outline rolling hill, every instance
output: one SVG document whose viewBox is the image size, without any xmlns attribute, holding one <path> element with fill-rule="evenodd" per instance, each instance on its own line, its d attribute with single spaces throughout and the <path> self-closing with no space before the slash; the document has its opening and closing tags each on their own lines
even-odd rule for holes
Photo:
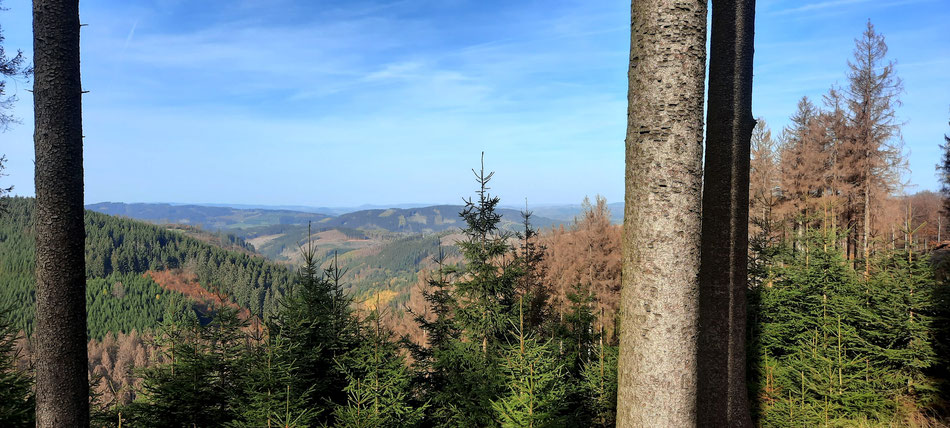
<svg viewBox="0 0 950 428">
<path fill-rule="evenodd" d="M 316 222 L 329 218 L 326 214 L 309 212 L 282 210 L 248 209 L 240 209 L 228 207 L 188 205 L 178 205 L 162 203 L 124 203 L 104 202 L 85 206 L 86 209 L 110 215 L 142 220 L 158 224 L 178 224 L 198 226 L 211 230 L 226 229 L 286 224 L 305 224 L 309 221 Z"/>
<path fill-rule="evenodd" d="M 191 236 L 186 231 L 174 230 L 144 222 L 86 211 L 85 221 L 86 235 L 87 306 L 90 337 L 97 338 L 108 332 L 127 332 L 152 329 L 168 318 L 181 316 L 190 311 L 202 312 L 202 306 L 207 307 L 207 299 L 193 299 L 203 291 L 222 302 L 245 308 L 256 314 L 267 313 L 275 309 L 279 298 L 292 279 L 292 272 L 285 266 L 274 263 L 245 249 L 241 251 L 230 251 Z M 35 263 L 32 230 L 33 198 L 11 198 L 6 200 L 6 211 L 0 220 L 0 305 L 11 308 L 15 325 L 29 334 L 32 330 L 35 295 Z M 194 293 L 185 293 L 183 289 L 171 289 L 164 279 L 169 275 L 188 279 L 187 284 Z"/>
<path fill-rule="evenodd" d="M 89 210 L 111 215 L 132 218 L 158 224 L 179 224 L 197 226 L 212 230 L 225 230 L 233 233 L 237 229 L 253 230 L 261 227 L 281 225 L 306 225 L 309 221 L 318 230 L 341 229 L 356 229 L 407 234 L 424 233 L 435 233 L 456 229 L 464 225 L 458 215 L 464 207 L 457 205 L 442 205 L 422 207 L 371 209 L 348 212 L 335 216 L 319 213 L 299 211 L 263 209 L 245 209 L 217 206 L 184 205 L 149 203 L 123 203 L 105 202 L 85 206 Z M 502 227 L 513 230 L 519 228 L 521 221 L 521 211 L 514 209 L 498 209 L 503 216 Z M 532 218 L 536 227 L 541 228 L 565 222 L 537 215 Z"/>
</svg>

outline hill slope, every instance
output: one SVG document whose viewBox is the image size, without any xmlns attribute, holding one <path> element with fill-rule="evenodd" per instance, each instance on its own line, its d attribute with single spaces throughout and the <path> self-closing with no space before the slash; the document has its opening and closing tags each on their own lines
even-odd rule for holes
<svg viewBox="0 0 950 428">
<path fill-rule="evenodd" d="M 106 331 L 124 331 L 154 327 L 168 315 L 176 315 L 191 309 L 182 296 L 162 289 L 146 274 L 155 271 L 178 269 L 191 273 L 203 287 L 224 296 L 227 300 L 256 313 L 268 312 L 276 308 L 276 301 L 291 279 L 290 271 L 261 257 L 225 250 L 185 235 L 184 233 L 137 221 L 86 211 L 86 260 L 88 296 L 89 328 L 91 337 L 97 337 Z M 0 301 L 0 305 L 12 307 L 17 326 L 29 333 L 32 329 L 35 281 L 34 276 L 35 264 L 32 231 L 33 199 L 13 198 L 8 200 L 8 212 L 0 217 Z"/>
</svg>

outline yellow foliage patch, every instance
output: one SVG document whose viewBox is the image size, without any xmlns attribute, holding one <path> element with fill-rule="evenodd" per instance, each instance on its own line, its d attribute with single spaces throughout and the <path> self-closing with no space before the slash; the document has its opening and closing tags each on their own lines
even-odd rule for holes
<svg viewBox="0 0 950 428">
<path fill-rule="evenodd" d="M 377 309 L 377 305 L 385 307 L 388 303 L 398 295 L 396 291 L 385 289 L 369 296 L 362 302 L 362 306 L 367 310 L 373 310 Z"/>
</svg>

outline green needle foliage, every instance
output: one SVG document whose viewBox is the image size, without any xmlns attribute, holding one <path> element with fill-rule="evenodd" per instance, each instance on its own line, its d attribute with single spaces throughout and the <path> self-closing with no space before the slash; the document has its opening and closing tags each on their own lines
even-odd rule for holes
<svg viewBox="0 0 950 428">
<path fill-rule="evenodd" d="M 568 387 L 565 381 L 566 372 L 558 359 L 557 350 L 549 340 L 541 341 L 526 334 L 524 330 L 524 320 L 522 316 L 520 322 L 514 332 L 517 342 L 507 346 L 502 355 L 502 370 L 507 393 L 491 403 L 499 425 L 506 428 L 562 426 L 566 421 L 563 414 Z"/>
<path fill-rule="evenodd" d="M 494 173 L 486 174 L 483 167 L 478 173 L 474 171 L 479 188 L 477 201 L 467 200 L 461 216 L 466 223 L 465 239 L 457 243 L 465 261 L 459 275 L 461 279 L 453 285 L 458 305 L 456 309 L 457 319 L 466 338 L 481 345 L 483 354 L 488 354 L 490 346 L 501 343 L 513 318 L 511 311 L 518 281 L 523 271 L 511 256 L 512 248 L 509 243 L 510 233 L 501 231 L 498 227 L 502 216 L 495 210 L 501 199 L 490 195 L 488 185 Z"/>
<path fill-rule="evenodd" d="M 298 273 L 297 279 L 288 296 L 280 302 L 280 309 L 271 325 L 271 333 L 283 337 L 294 346 L 287 349 L 287 357 L 296 366 L 292 391 L 309 391 L 307 403 L 323 423 L 331 415 L 335 407 L 346 403 L 347 397 L 344 389 L 348 384 L 346 376 L 335 361 L 356 348 L 359 344 L 358 323 L 351 307 L 351 299 L 344 295 L 341 279 L 343 274 L 335 263 L 321 273 L 317 270 L 315 248 L 310 240 L 302 250 L 304 264 Z"/>
<path fill-rule="evenodd" d="M 409 427 L 418 426 L 424 418 L 427 404 L 413 405 L 412 374 L 391 331 L 383 327 L 380 312 L 375 309 L 363 323 L 361 344 L 339 359 L 337 363 L 341 371 L 345 373 L 348 383 L 344 390 L 348 395 L 347 403 L 336 407 L 334 414 L 337 426 L 360 428 L 369 427 Z"/>
<path fill-rule="evenodd" d="M 835 245 L 838 236 L 809 234 L 795 253 L 776 253 L 769 267 L 771 274 L 753 288 L 750 298 L 752 399 L 759 422 L 768 426 L 844 426 L 861 421 L 868 423 L 901 423 L 938 404 L 938 390 L 930 374 L 936 362 L 933 295 L 937 286 L 928 260 L 900 250 L 883 254 L 872 260 L 871 276 L 866 280 L 853 269 Z"/>
<path fill-rule="evenodd" d="M 10 311 L 4 308 L 0 308 L 0 426 L 9 427 L 30 427 L 35 425 L 34 416 L 34 394 L 32 390 L 32 380 L 28 374 L 18 370 L 17 365 L 19 357 L 15 343 L 19 335 L 11 323 Z"/>
<path fill-rule="evenodd" d="M 616 423 L 617 393 L 617 367 L 619 352 L 619 346 L 607 346 L 601 341 L 596 358 L 585 364 L 581 377 L 580 387 L 584 397 L 583 403 L 589 410 L 589 426 L 604 427 L 613 427 Z"/>
<path fill-rule="evenodd" d="M 267 327 L 255 330 L 252 340 L 257 343 L 249 352 L 243 380 L 247 393 L 246 402 L 239 407 L 240 414 L 238 420 L 229 425 L 235 427 L 299 427 L 308 426 L 315 415 L 307 405 L 312 388 L 297 390 L 301 386 L 294 379 L 297 367 L 291 356 L 296 345 L 281 335 L 269 334 Z"/>
<path fill-rule="evenodd" d="M 179 426 L 213 426 L 235 421 L 245 399 L 244 373 L 247 355 L 245 337 L 241 329 L 248 325 L 239 319 L 235 310 L 225 307 L 218 309 L 213 319 L 204 326 L 194 317 L 178 324 L 166 326 L 157 340 L 162 345 L 169 363 L 147 369 L 144 373 L 143 400 L 132 407 L 132 413 L 139 409 L 141 416 L 136 420 L 137 424 L 160 427 Z"/>
</svg>

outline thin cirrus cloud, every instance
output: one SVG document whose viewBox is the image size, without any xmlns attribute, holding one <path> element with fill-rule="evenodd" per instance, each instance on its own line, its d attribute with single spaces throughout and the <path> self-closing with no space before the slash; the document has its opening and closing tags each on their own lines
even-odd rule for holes
<svg viewBox="0 0 950 428">
<path fill-rule="evenodd" d="M 494 188 L 507 199 L 573 203 L 588 194 L 603 193 L 618 201 L 623 185 L 594 179 L 602 174 L 572 173 L 579 164 L 605 164 L 603 169 L 622 176 L 622 149 L 625 92 L 613 90 L 624 85 L 624 67 L 613 69 L 614 87 L 604 85 L 603 58 L 612 56 L 621 67 L 626 61 L 625 39 L 605 44 L 596 39 L 624 29 L 605 31 L 603 23 L 610 16 L 596 10 L 575 20 L 563 13 L 539 22 L 495 32 L 500 24 L 489 19 L 473 21 L 465 38 L 454 35 L 453 24 L 415 13 L 410 2 L 374 8 L 358 5 L 356 11 L 340 6 L 331 13 L 285 23 L 239 14 L 177 32 L 159 25 L 145 14 L 126 29 L 88 35 L 85 50 L 100 61 L 85 60 L 87 84 L 100 101 L 87 97 L 87 135 L 101 137 L 89 146 L 87 160 L 109 156 L 139 164 L 155 158 L 168 159 L 168 164 L 126 167 L 121 162 L 107 170 L 87 170 L 88 200 L 159 200 L 274 203 L 290 202 L 320 205 L 429 201 L 455 202 L 471 188 L 469 172 L 482 150 L 488 152 L 489 167 L 499 171 Z M 113 175 L 127 176 L 130 189 L 117 188 Z M 170 166 L 181 173 L 154 179 Z M 109 55 L 118 48 L 125 50 L 119 57 Z"/>
<path fill-rule="evenodd" d="M 479 2 L 460 0 L 345 1 L 259 0 L 222 1 L 147 0 L 124 2 L 83 3 L 83 60 L 84 100 L 87 200 L 209 202 L 329 206 L 417 202 L 456 202 L 471 190 L 470 171 L 484 150 L 489 168 L 497 171 L 493 189 L 512 204 L 527 198 L 534 203 L 576 203 L 586 195 L 603 194 L 611 201 L 622 201 L 630 2 L 549 1 Z M 901 115 L 914 182 L 932 190 L 933 151 L 946 129 L 948 84 L 933 69 L 944 68 L 949 42 L 942 26 L 950 17 L 946 2 L 930 0 L 839 0 L 804 2 L 758 0 L 754 112 L 780 131 L 803 94 L 817 102 L 832 84 L 844 84 L 847 58 L 868 17 L 886 35 L 907 89 Z M 20 90 L 16 112 L 25 122 L 3 136 L 10 178 L 20 194 L 32 194 L 32 152 L 29 93 Z M 4 0 L 11 10 L 0 14 L 9 44 L 29 45 L 29 0 Z"/>
</svg>

